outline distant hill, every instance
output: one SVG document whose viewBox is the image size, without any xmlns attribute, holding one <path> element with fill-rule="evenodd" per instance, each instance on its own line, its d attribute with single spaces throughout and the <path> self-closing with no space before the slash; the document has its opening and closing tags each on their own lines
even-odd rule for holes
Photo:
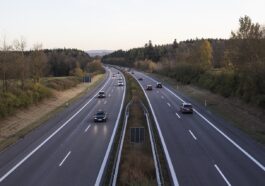
<svg viewBox="0 0 265 186">
<path fill-rule="evenodd" d="M 87 50 L 89 51 L 85 51 L 92 57 L 99 56 L 103 56 L 109 54 L 113 52 L 113 50 Z"/>
</svg>

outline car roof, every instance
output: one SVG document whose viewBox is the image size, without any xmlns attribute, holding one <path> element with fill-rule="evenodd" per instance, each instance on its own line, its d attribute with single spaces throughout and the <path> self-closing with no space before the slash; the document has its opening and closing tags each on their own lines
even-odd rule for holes
<svg viewBox="0 0 265 186">
<path fill-rule="evenodd" d="M 99 93 L 106 93 L 104 91 L 100 91 Z"/>
<path fill-rule="evenodd" d="M 183 105 L 188 105 L 192 106 L 192 104 L 190 103 L 183 103 Z"/>
<path fill-rule="evenodd" d="M 105 112 L 101 110 L 97 111 L 97 114 L 104 114 Z"/>
</svg>

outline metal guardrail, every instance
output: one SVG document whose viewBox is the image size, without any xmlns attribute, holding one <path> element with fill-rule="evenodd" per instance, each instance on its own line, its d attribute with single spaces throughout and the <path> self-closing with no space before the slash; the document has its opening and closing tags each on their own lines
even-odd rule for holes
<svg viewBox="0 0 265 186">
<path fill-rule="evenodd" d="M 125 134 L 127 126 L 127 122 L 129 117 L 129 111 L 128 109 L 132 102 L 131 100 L 126 106 L 125 113 L 124 122 L 123 120 L 122 135 L 120 137 L 118 145 L 118 150 L 117 152 L 114 160 L 112 172 L 110 180 L 110 185 L 115 186 L 116 186 L 118 173 L 119 169 L 119 165 L 120 163 L 122 150 Z"/>
<path fill-rule="evenodd" d="M 164 185 L 164 181 L 163 176 L 161 170 L 161 165 L 159 159 L 159 158 L 155 141 L 154 134 L 152 126 L 150 122 L 149 113 L 147 109 L 143 103 L 141 102 L 142 107 L 144 108 L 145 114 L 146 119 L 148 127 L 150 140 L 151 144 L 152 152 L 155 166 L 156 172 L 157 185 L 158 184 L 160 186 Z"/>
</svg>

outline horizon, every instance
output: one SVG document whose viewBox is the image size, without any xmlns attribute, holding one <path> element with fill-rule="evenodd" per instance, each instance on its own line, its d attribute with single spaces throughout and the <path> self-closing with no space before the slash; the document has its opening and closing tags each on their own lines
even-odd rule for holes
<svg viewBox="0 0 265 186">
<path fill-rule="evenodd" d="M 198 2 L 194 0 L 183 1 L 177 0 L 156 1 L 147 0 L 143 1 L 137 0 L 134 1 L 130 0 L 125 1 L 119 0 L 106 1 L 102 0 L 95 2 L 91 1 L 79 0 L 74 2 L 70 0 L 65 1 L 61 0 L 54 1 L 48 0 L 44 2 L 36 2 L 32 0 L 21 1 L 15 0 L 10 1 L 4 0 L 1 5 L 3 10 L 0 13 L 0 37 L 1 43 L 5 36 L 7 40 L 10 44 L 16 39 L 23 37 L 27 43 L 27 50 L 31 49 L 34 43 L 42 43 L 44 48 L 50 49 L 61 48 L 76 48 L 84 51 L 95 50 L 110 50 L 115 51 L 120 49 L 125 50 L 141 47 L 150 40 L 155 45 L 161 45 L 173 43 L 176 38 L 178 42 L 197 38 L 228 39 L 232 30 L 236 30 L 239 26 L 238 21 L 240 17 L 247 15 L 255 22 L 265 25 L 265 19 L 263 13 L 263 7 L 265 7 L 265 2 L 261 0 L 254 0 L 255 2 L 247 0 L 236 0 L 230 1 L 226 0 L 221 2 L 206 0 Z"/>
</svg>

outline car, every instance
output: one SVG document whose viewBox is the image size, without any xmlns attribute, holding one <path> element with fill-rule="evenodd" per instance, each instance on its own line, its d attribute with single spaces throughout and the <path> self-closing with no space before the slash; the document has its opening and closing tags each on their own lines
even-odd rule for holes
<svg viewBox="0 0 265 186">
<path fill-rule="evenodd" d="M 97 111 L 97 112 L 94 116 L 94 122 L 106 122 L 107 120 L 107 113 L 105 111 L 101 110 Z"/>
<path fill-rule="evenodd" d="M 147 90 L 152 90 L 152 85 L 147 85 L 146 91 Z"/>
<path fill-rule="evenodd" d="M 118 82 L 118 86 L 124 86 L 124 83 L 120 81 Z"/>
<path fill-rule="evenodd" d="M 106 96 L 104 91 L 100 91 L 98 94 L 98 98 L 105 98 Z"/>
<path fill-rule="evenodd" d="M 140 81 L 142 81 L 144 79 L 141 77 L 137 79 Z"/>
<path fill-rule="evenodd" d="M 193 108 L 191 103 L 182 103 L 180 106 L 180 112 L 183 113 L 193 113 Z"/>
<path fill-rule="evenodd" d="M 112 77 L 116 77 L 114 73 L 112 76 Z"/>
<path fill-rule="evenodd" d="M 157 81 L 156 88 L 162 88 L 162 83 L 158 82 Z"/>
</svg>

